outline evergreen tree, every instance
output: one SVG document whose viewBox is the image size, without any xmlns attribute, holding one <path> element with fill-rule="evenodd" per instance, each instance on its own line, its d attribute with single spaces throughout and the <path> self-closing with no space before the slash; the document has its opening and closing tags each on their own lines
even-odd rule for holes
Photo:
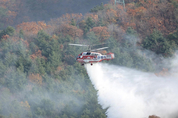
<svg viewBox="0 0 178 118">
<path fill-rule="evenodd" d="M 84 28 L 84 33 L 86 34 L 89 30 L 95 26 L 95 23 L 91 17 L 88 17 L 85 23 Z"/>
<path fill-rule="evenodd" d="M 19 32 L 19 38 L 25 39 L 24 38 L 24 34 L 22 28 Z"/>
<path fill-rule="evenodd" d="M 8 34 L 6 35 L 12 36 L 14 34 L 15 30 L 12 26 L 8 26 L 6 29 L 1 31 L 0 36 L 3 37 L 1 36 Z"/>
<path fill-rule="evenodd" d="M 72 17 L 72 19 L 70 24 L 74 26 L 76 26 L 76 23 L 74 19 Z"/>
<path fill-rule="evenodd" d="M 144 39 L 142 44 L 143 48 L 145 48 L 155 52 L 158 54 L 161 54 L 165 56 L 170 56 L 172 53 L 171 46 L 167 40 L 167 39 L 163 37 L 162 33 L 157 30 L 154 30 L 152 34 Z"/>
</svg>

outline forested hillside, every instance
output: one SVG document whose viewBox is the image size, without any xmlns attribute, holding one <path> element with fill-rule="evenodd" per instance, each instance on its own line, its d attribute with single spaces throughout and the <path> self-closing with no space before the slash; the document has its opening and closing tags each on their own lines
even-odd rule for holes
<svg viewBox="0 0 178 118">
<path fill-rule="evenodd" d="M 83 5 L 90 6 L 90 1 L 82 3 L 78 0 L 78 4 L 81 9 L 77 9 L 73 2 L 70 7 L 70 0 L 63 1 L 57 0 L 28 0 L 24 1 L 18 0 L 2 0 L 0 6 L 0 37 L 0 118 L 7 118 L 52 118 L 102 118 L 106 117 L 106 109 L 102 109 L 97 100 L 97 92 L 93 87 L 83 66 L 76 62 L 75 57 L 81 52 L 86 50 L 85 48 L 70 46 L 67 44 L 72 43 L 96 44 L 107 43 L 109 49 L 101 53 L 115 52 L 115 59 L 107 63 L 133 68 L 144 71 L 150 71 L 154 72 L 164 68 L 158 64 L 156 59 L 146 57 L 150 50 L 161 57 L 168 58 L 173 56 L 178 47 L 178 1 L 176 0 L 125 0 L 126 4 L 126 10 L 122 5 L 114 4 L 114 0 L 112 0 L 106 4 L 100 4 L 87 11 L 89 13 L 83 14 L 87 9 L 83 9 Z M 69 11 L 62 11 L 63 7 L 57 5 L 62 3 L 69 5 Z M 48 10 L 49 6 L 53 10 Z M 58 15 L 64 14 L 58 18 Z M 71 13 L 74 11 L 78 13 Z M 159 61 L 161 65 L 161 59 Z"/>
</svg>

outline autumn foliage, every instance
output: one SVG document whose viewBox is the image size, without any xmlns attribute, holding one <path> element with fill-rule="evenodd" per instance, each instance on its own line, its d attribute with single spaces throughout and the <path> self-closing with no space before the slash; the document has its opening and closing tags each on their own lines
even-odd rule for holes
<svg viewBox="0 0 178 118">
<path fill-rule="evenodd" d="M 42 50 L 38 50 L 38 51 L 31 55 L 30 56 L 31 59 L 36 59 L 37 57 L 46 58 L 42 56 L 41 51 Z"/>
<path fill-rule="evenodd" d="M 42 77 L 38 74 L 30 74 L 29 76 L 29 80 L 33 83 L 35 83 L 41 85 L 42 85 Z"/>
<path fill-rule="evenodd" d="M 102 26 L 98 27 L 94 27 L 90 30 L 92 31 L 99 37 L 100 41 L 103 41 L 109 38 L 110 36 L 109 32 L 107 31 L 107 27 L 103 26 L 105 27 L 100 27 Z"/>
<path fill-rule="evenodd" d="M 73 26 L 68 24 L 65 24 L 61 25 L 57 33 L 60 34 L 61 32 L 64 36 L 68 35 L 72 37 L 74 39 L 78 37 L 81 37 L 83 35 L 83 31 L 75 26 Z"/>
<path fill-rule="evenodd" d="M 151 118 L 161 118 L 155 115 L 151 115 L 151 116 L 148 117 Z"/>
<path fill-rule="evenodd" d="M 46 23 L 42 21 L 38 21 L 37 23 L 35 22 L 24 22 L 18 25 L 17 26 L 17 31 L 23 30 L 25 35 L 35 35 L 39 32 L 37 31 L 44 30 L 50 27 L 49 25 L 46 25 Z"/>
<path fill-rule="evenodd" d="M 28 110 L 30 110 L 30 106 L 28 102 L 29 101 L 23 101 L 25 102 L 21 101 L 21 103 L 20 103 L 22 107 L 23 107 Z"/>
</svg>

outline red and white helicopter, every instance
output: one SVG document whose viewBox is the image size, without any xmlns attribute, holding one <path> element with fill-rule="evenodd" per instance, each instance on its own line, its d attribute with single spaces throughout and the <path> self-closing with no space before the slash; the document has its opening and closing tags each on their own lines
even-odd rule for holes
<svg viewBox="0 0 178 118">
<path fill-rule="evenodd" d="M 76 44 L 70 44 L 68 45 L 80 46 L 84 46 L 88 47 L 88 50 L 85 52 L 80 53 L 76 58 L 76 60 L 82 64 L 83 65 L 89 63 L 92 65 L 94 64 L 92 63 L 97 63 L 102 61 L 105 60 L 110 60 L 115 58 L 114 53 L 110 53 L 112 52 L 105 54 L 107 55 L 102 55 L 102 54 L 98 52 L 93 52 L 95 51 L 102 50 L 107 48 L 109 47 L 104 47 L 96 49 L 92 49 L 91 51 L 91 47 L 94 45 L 90 45 Z"/>
</svg>

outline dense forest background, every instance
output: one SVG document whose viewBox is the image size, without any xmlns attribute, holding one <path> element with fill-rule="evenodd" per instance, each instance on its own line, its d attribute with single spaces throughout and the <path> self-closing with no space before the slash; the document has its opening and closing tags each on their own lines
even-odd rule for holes
<svg viewBox="0 0 178 118">
<path fill-rule="evenodd" d="M 70 46 L 67 44 L 72 43 L 97 44 L 106 43 L 109 49 L 100 53 L 114 52 L 116 58 L 108 63 L 133 68 L 144 71 L 155 72 L 170 70 L 162 66 L 162 59 L 174 56 L 175 52 L 178 47 L 178 0 L 125 0 L 126 3 L 125 10 L 121 4 L 114 4 L 114 0 L 108 1 L 102 1 L 98 0 L 96 6 L 96 1 L 90 0 L 76 0 L 75 2 L 71 0 L 2 0 L 0 2 L 0 91 L 0 118 L 49 118 L 105 118 L 107 109 L 102 109 L 97 100 L 97 92 L 93 87 L 86 72 L 85 68 L 75 61 L 76 55 L 86 50 L 85 48 Z M 153 52 L 161 58 L 155 58 Z"/>
</svg>

